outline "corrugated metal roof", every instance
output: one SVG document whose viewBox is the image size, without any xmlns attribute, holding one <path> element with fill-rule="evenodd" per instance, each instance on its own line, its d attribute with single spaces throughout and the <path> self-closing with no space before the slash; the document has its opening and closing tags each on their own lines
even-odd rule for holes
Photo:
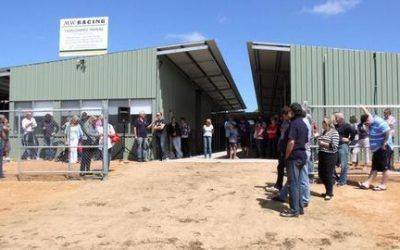
<svg viewBox="0 0 400 250">
<path fill-rule="evenodd" d="M 166 58 L 175 65 L 191 80 L 201 89 L 207 93 L 220 107 L 219 111 L 225 111 L 242 110 L 246 108 L 241 96 L 234 81 L 214 40 L 205 41 L 158 47 L 158 55 Z"/>
<path fill-rule="evenodd" d="M 261 43 L 248 42 L 248 49 L 259 108 L 265 112 L 272 111 L 282 105 L 275 93 L 282 93 L 279 89 L 282 85 L 276 85 L 274 77 L 282 75 L 291 83 L 286 92 L 291 94 L 285 100 L 301 102 L 306 101 L 312 105 L 327 105 L 374 104 L 397 104 L 399 100 L 400 62 L 400 54 L 344 49 L 297 45 Z M 376 101 L 374 86 L 377 82 Z M 275 68 L 280 64 L 280 72 Z M 374 67 L 376 63 L 376 73 Z"/>
<path fill-rule="evenodd" d="M 252 72 L 254 85 L 259 109 L 260 113 L 275 113 L 279 111 L 281 107 L 285 105 L 289 101 L 290 87 L 290 46 L 282 44 L 263 43 L 257 42 L 249 42 L 247 45 Z"/>
</svg>

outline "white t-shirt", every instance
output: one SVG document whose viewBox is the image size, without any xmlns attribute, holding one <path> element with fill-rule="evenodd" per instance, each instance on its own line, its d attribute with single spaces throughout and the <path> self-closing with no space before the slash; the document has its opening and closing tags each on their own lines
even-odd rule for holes
<svg viewBox="0 0 400 250">
<path fill-rule="evenodd" d="M 38 127 L 37 126 L 36 120 L 32 117 L 30 120 L 26 118 L 25 117 L 22 121 L 22 127 L 24 131 L 24 133 L 33 132 L 34 128 Z M 28 124 L 31 124 L 32 122 L 32 125 L 28 126 Z"/>
<path fill-rule="evenodd" d="M 115 132 L 114 128 L 110 123 L 108 126 L 108 149 L 112 148 L 114 145 L 114 143 L 112 143 L 110 136 L 115 134 Z M 103 126 L 98 126 L 96 129 L 99 134 L 103 134 Z M 101 136 L 100 135 L 99 144 L 99 145 L 103 145 L 103 138 L 105 137 Z"/>
<path fill-rule="evenodd" d="M 214 129 L 213 126 L 214 125 L 206 126 L 208 125 L 203 125 L 203 136 L 211 137 Z"/>
</svg>

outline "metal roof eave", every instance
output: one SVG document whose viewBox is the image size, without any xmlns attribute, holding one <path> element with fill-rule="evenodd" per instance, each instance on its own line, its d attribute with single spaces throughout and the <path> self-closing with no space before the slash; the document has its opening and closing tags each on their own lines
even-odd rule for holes
<svg viewBox="0 0 400 250">
<path fill-rule="evenodd" d="M 219 69 L 222 73 L 222 75 L 225 79 L 227 83 L 232 90 L 240 106 L 240 109 L 234 108 L 234 104 L 231 104 L 221 91 L 224 91 L 216 87 L 215 91 L 219 92 L 219 94 L 225 98 L 223 99 L 229 103 L 227 105 L 220 105 L 221 109 L 225 109 L 222 111 L 244 110 L 246 107 L 229 70 L 214 40 L 205 40 L 205 41 L 177 44 L 168 46 L 158 47 L 157 50 L 157 55 L 162 56 L 166 56 L 171 60 L 168 56 L 169 55 L 180 53 L 187 53 L 188 57 L 192 57 L 189 52 L 194 51 L 208 50 L 212 56 Z M 191 58 L 194 60 L 193 63 L 199 70 L 204 71 L 195 59 L 196 58 Z M 205 74 L 206 75 L 202 77 L 209 78 L 214 76 Z M 193 82 L 195 78 L 188 76 Z M 179 65 L 175 65 L 181 70 L 183 71 Z M 214 91 L 204 91 L 210 93 Z M 228 105 L 231 108 L 227 108 Z"/>
<path fill-rule="evenodd" d="M 259 60 L 259 52 L 262 51 L 288 52 L 290 53 L 291 45 L 287 44 L 271 43 L 267 42 L 247 42 L 247 46 L 252 73 L 254 86 L 256 91 L 256 95 L 258 107 L 260 112 L 264 112 L 264 106 L 261 94 L 262 82 L 260 78 L 261 70 L 261 63 Z"/>
<path fill-rule="evenodd" d="M 0 77 L 6 77 L 8 76 L 9 78 L 10 74 L 10 68 L 0 68 Z"/>
</svg>

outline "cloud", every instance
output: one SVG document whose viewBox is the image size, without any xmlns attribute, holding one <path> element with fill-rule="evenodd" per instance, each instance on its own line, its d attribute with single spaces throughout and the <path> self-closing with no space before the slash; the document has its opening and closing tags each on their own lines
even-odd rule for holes
<svg viewBox="0 0 400 250">
<path fill-rule="evenodd" d="M 362 0 L 328 0 L 324 3 L 316 5 L 311 8 L 306 8 L 305 7 L 304 12 L 329 16 L 337 15 L 343 13 L 344 13 L 352 9 L 362 2 L 360 1 Z"/>
<path fill-rule="evenodd" d="M 168 34 L 165 39 L 169 39 L 178 40 L 182 42 L 190 42 L 201 41 L 206 40 L 206 37 L 202 34 L 199 32 L 188 32 L 190 33 L 172 34 Z"/>
</svg>

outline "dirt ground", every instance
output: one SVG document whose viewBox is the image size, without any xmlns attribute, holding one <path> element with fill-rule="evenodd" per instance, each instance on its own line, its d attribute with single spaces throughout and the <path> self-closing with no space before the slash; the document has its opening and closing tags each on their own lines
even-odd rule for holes
<svg viewBox="0 0 400 250">
<path fill-rule="evenodd" d="M 352 185 L 336 188 L 333 200 L 326 202 L 318 194 L 324 191 L 321 184 L 312 184 L 313 197 L 304 215 L 298 218 L 283 218 L 278 215 L 281 210 L 287 208 L 287 204 L 278 203 L 270 200 L 271 194 L 265 192 L 264 187 L 274 182 L 276 175 L 275 164 L 257 163 L 180 163 L 169 161 L 165 162 L 134 163 L 114 162 L 108 180 L 67 180 L 63 177 L 22 178 L 20 182 L 14 177 L 15 167 L 11 163 L 5 166 L 7 178 L 0 181 L 0 249 L 32 249 L 36 248 L 59 249 L 277 249 L 400 249 L 400 177 L 392 177 L 387 192 L 378 192 L 361 190 Z M 44 165 L 49 163 L 33 162 L 28 164 Z M 354 181 L 365 177 L 350 178 Z"/>
</svg>

